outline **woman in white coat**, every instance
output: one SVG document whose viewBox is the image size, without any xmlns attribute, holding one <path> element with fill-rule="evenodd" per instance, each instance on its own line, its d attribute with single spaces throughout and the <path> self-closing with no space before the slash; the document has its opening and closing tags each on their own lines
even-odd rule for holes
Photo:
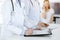
<svg viewBox="0 0 60 40">
<path fill-rule="evenodd" d="M 23 26 L 24 20 L 24 4 L 22 0 L 20 5 L 18 0 L 12 0 L 12 1 L 14 5 L 14 10 L 11 3 L 11 0 L 6 0 L 2 7 L 1 12 L 3 15 L 3 23 L 4 21 L 3 26 L 1 32 L 1 36 L 5 37 L 13 35 L 12 34 L 14 33 L 19 35 L 23 35 L 25 31 L 26 28 Z M 11 34 L 11 35 L 10 35 L 10 34 Z"/>
<path fill-rule="evenodd" d="M 40 22 L 38 24 L 39 27 L 37 27 L 41 29 L 41 27 L 48 27 L 50 23 L 51 24 L 53 22 L 54 18 L 54 9 L 50 7 L 50 5 L 49 0 L 44 0 L 43 5 L 42 12 L 40 14 Z"/>
</svg>

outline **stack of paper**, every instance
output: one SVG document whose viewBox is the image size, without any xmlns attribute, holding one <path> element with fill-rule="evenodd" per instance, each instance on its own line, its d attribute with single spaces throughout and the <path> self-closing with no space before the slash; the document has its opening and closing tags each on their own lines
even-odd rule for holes
<svg viewBox="0 0 60 40">
<path fill-rule="evenodd" d="M 35 30 L 33 31 L 33 35 L 40 34 L 50 34 L 49 29 L 45 29 L 43 30 Z"/>
</svg>

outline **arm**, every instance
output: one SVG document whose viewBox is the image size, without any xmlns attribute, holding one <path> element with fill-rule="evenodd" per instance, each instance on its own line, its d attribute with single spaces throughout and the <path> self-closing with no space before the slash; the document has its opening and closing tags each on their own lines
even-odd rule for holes
<svg viewBox="0 0 60 40">
<path fill-rule="evenodd" d="M 40 19 L 42 23 L 44 23 L 48 24 L 49 20 L 47 19 L 46 18 L 46 12 L 44 10 L 40 16 Z"/>
<path fill-rule="evenodd" d="M 28 15 L 29 15 L 30 9 L 30 4 L 29 6 L 30 2 L 27 0 L 25 0 L 24 4 L 25 3 L 24 11 L 25 10 L 24 14 L 25 18 L 24 24 L 28 30 L 28 27 L 29 29 L 31 25 L 32 27 L 31 22 L 31 20 Z M 28 20 L 29 20 L 29 21 L 28 22 Z"/>
</svg>

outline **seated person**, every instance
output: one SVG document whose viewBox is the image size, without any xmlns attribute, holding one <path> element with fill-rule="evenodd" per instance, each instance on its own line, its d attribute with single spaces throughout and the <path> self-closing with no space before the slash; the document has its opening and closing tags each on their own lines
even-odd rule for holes
<svg viewBox="0 0 60 40">
<path fill-rule="evenodd" d="M 54 22 L 53 21 L 54 15 L 54 10 L 50 7 L 49 0 L 44 0 L 44 2 L 41 14 L 40 15 L 40 21 L 39 21 L 37 29 L 40 29 L 40 27 L 48 27 L 50 23 Z"/>
</svg>

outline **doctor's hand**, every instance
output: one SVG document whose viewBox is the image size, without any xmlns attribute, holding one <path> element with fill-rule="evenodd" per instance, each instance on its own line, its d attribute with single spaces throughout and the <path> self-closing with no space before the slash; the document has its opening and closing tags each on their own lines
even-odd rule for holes
<svg viewBox="0 0 60 40">
<path fill-rule="evenodd" d="M 33 31 L 33 29 L 32 28 L 28 28 L 28 30 L 26 30 L 25 35 L 32 35 Z"/>
</svg>

